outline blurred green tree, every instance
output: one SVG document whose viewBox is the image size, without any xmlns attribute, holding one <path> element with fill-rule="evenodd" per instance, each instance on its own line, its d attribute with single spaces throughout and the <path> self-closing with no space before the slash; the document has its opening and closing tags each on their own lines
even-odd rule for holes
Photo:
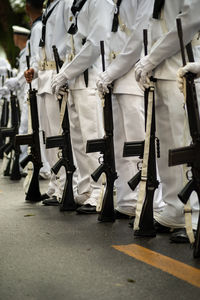
<svg viewBox="0 0 200 300">
<path fill-rule="evenodd" d="M 25 0 L 2 0 L 4 1 L 0 1 L 0 45 L 2 46 L 6 53 L 7 57 L 9 61 L 14 68 L 15 64 L 15 59 L 19 52 L 19 49 L 14 46 L 13 37 L 12 26 L 15 25 L 23 26 L 28 27 L 28 19 L 25 12 Z"/>
</svg>

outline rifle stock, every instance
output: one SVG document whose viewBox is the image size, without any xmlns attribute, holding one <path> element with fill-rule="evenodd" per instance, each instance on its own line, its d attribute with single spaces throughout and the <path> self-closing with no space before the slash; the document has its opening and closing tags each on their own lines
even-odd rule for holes
<svg viewBox="0 0 200 300">
<path fill-rule="evenodd" d="M 143 206 L 140 218 L 139 227 L 139 229 L 134 231 L 134 236 L 138 236 L 151 237 L 157 236 L 156 235 L 154 226 L 152 226 L 153 214 L 153 208 L 152 210 L 153 205 L 154 191 L 155 190 L 154 187 L 148 189 L 148 197 L 146 193 L 146 195 Z"/>
<path fill-rule="evenodd" d="M 103 222 L 114 222 L 115 220 L 114 205 L 113 194 L 114 182 L 116 178 L 116 176 L 109 176 L 111 175 L 109 171 L 108 174 L 105 169 L 106 179 L 106 188 L 102 204 L 102 207 L 98 217 L 98 221 Z"/>
</svg>

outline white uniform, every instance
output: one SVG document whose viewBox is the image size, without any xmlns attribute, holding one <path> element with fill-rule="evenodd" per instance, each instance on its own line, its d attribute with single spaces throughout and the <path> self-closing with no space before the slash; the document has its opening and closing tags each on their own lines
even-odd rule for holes
<svg viewBox="0 0 200 300">
<path fill-rule="evenodd" d="M 38 66 L 42 62 L 46 59 L 46 61 L 50 62 L 54 61 L 52 47 L 54 44 L 58 48 L 58 52 L 61 58 L 61 59 L 65 59 L 67 47 L 66 46 L 66 39 L 67 29 L 66 24 L 68 20 L 66 16 L 70 15 L 69 14 L 69 5 L 63 0 L 55 0 L 51 2 L 47 10 L 47 13 L 56 5 L 46 24 L 46 33 L 45 48 L 39 48 L 39 53 L 36 60 L 32 64 L 33 69 L 34 67 L 36 77 L 38 74 L 38 103 L 40 116 L 39 120 L 41 127 L 45 132 L 46 137 L 51 136 L 58 135 L 60 127 L 60 119 L 59 104 L 56 97 L 52 92 L 51 85 L 52 78 L 56 73 L 55 67 L 44 70 Z M 55 195 L 59 198 L 61 198 L 64 184 L 65 180 L 65 176 L 63 168 L 61 168 L 60 177 L 60 184 L 58 183 L 54 174 L 52 174 L 47 193 L 50 196 Z M 51 167 L 56 163 L 58 159 L 57 154 L 57 148 L 49 149 L 46 152 L 47 159 Z"/>
<path fill-rule="evenodd" d="M 7 70 L 10 70 L 11 68 L 11 67 L 7 60 L 1 57 L 0 58 L 0 88 L 3 87 L 3 83 L 4 83 L 7 76 Z M 2 107 L 3 103 L 4 102 L 0 101 L 0 117 L 2 112 Z M 8 94 L 3 97 L 9 98 Z M 0 97 L 1 99 L 1 94 Z"/>
<path fill-rule="evenodd" d="M 99 153 L 86 154 L 86 140 L 99 138 L 103 136 L 102 116 L 100 110 L 101 102 L 98 95 L 96 87 L 96 79 L 98 74 L 102 69 L 100 55 L 100 41 L 106 39 L 107 34 L 110 30 L 111 22 L 109 18 L 113 9 L 113 3 L 109 0 L 88 0 L 82 8 L 78 16 L 77 23 L 78 29 L 77 33 L 73 35 L 74 49 L 71 40 L 72 37 L 68 35 L 68 44 L 71 48 L 71 54 L 76 53 L 74 58 L 70 63 L 66 62 L 61 69 L 60 73 L 65 75 L 69 82 L 70 93 L 69 102 L 69 108 L 72 142 L 79 173 L 77 192 L 78 195 L 88 195 L 88 199 L 84 203 L 96 206 L 97 200 L 99 196 L 101 183 L 99 182 L 95 183 L 91 177 L 91 173 L 95 171 L 99 165 L 98 162 Z M 88 69 L 88 87 L 86 88 L 83 72 Z M 73 24 L 74 18 L 71 12 L 69 19 Z M 65 1 L 71 3 L 70 7 L 72 6 L 73 0 Z M 80 204 L 84 204 L 80 200 L 78 200 Z M 85 44 L 82 43 L 85 38 Z"/>
<path fill-rule="evenodd" d="M 160 140 L 161 153 L 161 157 L 158 162 L 159 171 L 163 188 L 163 201 L 167 204 L 162 213 L 156 214 L 155 219 L 163 225 L 176 228 L 180 227 L 184 227 L 184 223 L 183 205 L 177 196 L 184 184 L 183 174 L 183 170 L 182 166 L 168 167 L 168 150 L 174 148 L 183 146 L 184 142 L 183 131 L 184 123 L 183 96 L 177 88 L 176 79 L 176 74 L 178 69 L 182 64 L 180 49 L 175 20 L 177 16 L 181 18 L 183 27 L 184 43 L 186 45 L 200 29 L 199 15 L 200 5 L 199 0 L 169 0 L 165 2 L 162 19 L 151 19 L 151 28 L 152 48 L 149 57 L 149 61 L 156 66 L 154 75 L 158 80 L 156 86 L 156 105 L 157 127 L 157 134 Z M 191 197 L 193 213 L 193 228 L 196 228 L 198 217 L 196 212 L 198 208 L 196 197 Z M 195 58 L 199 60 L 200 51 L 200 47 L 197 45 L 194 49 Z"/>
<path fill-rule="evenodd" d="M 6 86 L 7 86 L 10 91 L 14 91 L 16 93 L 19 103 L 21 115 L 20 120 L 19 134 L 23 134 L 27 133 L 28 123 L 27 113 L 23 114 L 23 102 L 25 101 L 26 95 L 26 81 L 24 77 L 24 73 L 26 66 L 26 59 L 27 51 L 26 47 L 20 51 L 18 58 L 18 62 L 19 66 L 17 76 L 6 80 L 5 85 Z M 27 146 L 21 146 L 20 149 L 21 147 L 20 161 L 26 156 L 27 148 Z M 22 116 L 24 115 L 25 117 Z"/>
<path fill-rule="evenodd" d="M 37 59 L 39 50 L 39 43 L 41 35 L 42 25 L 41 18 L 39 18 L 34 21 L 32 26 L 31 29 L 31 34 L 29 42 L 30 42 L 30 48 L 31 54 L 30 52 L 31 57 L 30 62 L 30 67 L 35 67 L 33 66 L 37 63 Z M 42 134 L 41 133 L 40 138 L 41 155 L 43 166 L 40 170 L 40 175 L 45 177 L 43 178 L 49 177 L 50 173 L 50 166 L 48 160 L 47 162 L 46 154 L 46 150 L 45 145 L 42 138 Z M 38 89 L 38 78 L 35 78 L 32 82 L 32 88 Z M 38 112 L 41 116 L 41 111 L 40 107 L 41 101 L 37 101 L 38 108 Z M 27 100 L 25 104 L 27 108 Z"/>
<path fill-rule="evenodd" d="M 130 215 L 134 216 L 138 193 L 138 188 L 132 191 L 127 183 L 138 171 L 137 164 L 139 161 L 138 157 L 122 157 L 124 141 L 140 141 L 144 139 L 144 97 L 143 93 L 135 79 L 134 72 L 134 64 L 140 59 L 143 43 L 143 29 L 147 28 L 149 19 L 153 9 L 153 1 L 147 0 L 122 0 L 119 10 L 119 24 L 117 32 L 112 32 L 109 42 L 109 52 L 110 64 L 107 68 L 105 74 L 114 82 L 113 93 L 115 96 L 113 100 L 113 107 L 115 147 L 116 165 L 118 176 L 116 183 L 117 191 L 117 205 L 116 209 L 121 212 Z M 158 199 L 161 200 L 161 192 Z"/>
</svg>

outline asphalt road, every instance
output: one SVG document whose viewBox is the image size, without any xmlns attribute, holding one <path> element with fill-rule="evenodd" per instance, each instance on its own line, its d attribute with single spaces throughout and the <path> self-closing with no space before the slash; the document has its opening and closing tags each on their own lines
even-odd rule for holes
<svg viewBox="0 0 200 300">
<path fill-rule="evenodd" d="M 57 207 L 45 207 L 41 203 L 33 204 L 25 202 L 22 182 L 11 182 L 9 178 L 1 177 L 0 184 L 0 300 L 27 300 L 89 300 L 111 300 L 132 299 L 139 300 L 200 299 L 200 288 L 198 288 L 198 277 L 200 286 L 200 260 L 193 260 L 192 251 L 189 245 L 177 245 L 169 243 L 169 235 L 159 235 L 155 238 L 147 239 L 134 239 L 132 230 L 128 226 L 128 220 L 118 220 L 114 223 L 97 223 L 97 215 L 78 215 L 74 212 L 67 212 L 61 213 Z M 161 254 L 174 260 L 167 265 L 168 271 L 162 271 L 159 266 L 163 260 L 163 256 L 159 259 L 157 268 L 141 259 L 132 257 L 114 248 L 113 245 L 131 245 L 129 244 L 139 245 L 149 250 L 153 250 L 156 256 Z M 182 274 L 197 277 L 197 284 L 189 283 L 170 274 L 170 269 Z M 43 181 L 40 186 L 44 192 L 47 183 Z M 146 255 L 152 259 L 151 253 Z M 188 267 L 191 273 L 186 272 Z M 184 264 L 175 264 L 180 262 Z"/>
</svg>

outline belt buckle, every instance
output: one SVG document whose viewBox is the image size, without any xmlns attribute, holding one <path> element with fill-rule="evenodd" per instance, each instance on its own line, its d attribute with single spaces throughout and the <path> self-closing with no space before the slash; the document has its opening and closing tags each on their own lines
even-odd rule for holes
<svg viewBox="0 0 200 300">
<path fill-rule="evenodd" d="M 111 58 L 114 59 L 116 58 L 116 54 L 113 50 L 111 53 Z"/>
<path fill-rule="evenodd" d="M 71 62 L 73 60 L 74 56 L 73 52 L 72 54 L 71 52 L 68 56 L 68 61 Z"/>
<path fill-rule="evenodd" d="M 120 28 L 122 32 L 125 32 L 127 28 L 125 24 L 123 24 L 125 23 L 121 24 Z"/>
<path fill-rule="evenodd" d="M 46 62 L 44 60 L 41 64 L 41 69 L 43 72 L 46 68 L 45 69 Z"/>
</svg>

